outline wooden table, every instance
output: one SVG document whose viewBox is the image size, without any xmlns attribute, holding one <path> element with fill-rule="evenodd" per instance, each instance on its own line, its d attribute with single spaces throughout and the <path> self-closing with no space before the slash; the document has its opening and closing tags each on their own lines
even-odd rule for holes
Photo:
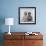
<svg viewBox="0 0 46 46">
<path fill-rule="evenodd" d="M 25 35 L 26 32 L 11 32 L 11 35 L 8 35 L 6 31 L 4 34 L 4 46 L 43 46 L 43 35 L 39 32 L 34 32 L 32 33 L 37 33 L 39 35 Z"/>
</svg>

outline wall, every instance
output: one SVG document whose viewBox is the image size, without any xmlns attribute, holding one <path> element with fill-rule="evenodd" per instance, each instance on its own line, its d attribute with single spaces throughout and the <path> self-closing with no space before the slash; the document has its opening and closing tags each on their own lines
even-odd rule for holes
<svg viewBox="0 0 46 46">
<path fill-rule="evenodd" d="M 11 31 L 31 31 L 29 32 L 34 31 L 41 31 L 42 32 L 46 31 L 46 27 L 45 29 L 46 25 L 45 27 L 46 24 L 46 20 L 45 22 L 46 16 L 46 5 L 45 7 L 46 1 L 44 0 L 45 1 L 41 0 L 34 0 L 36 1 L 30 0 L 1 0 L 1 15 L 0 15 L 2 18 L 5 17 L 13 17 L 15 19 L 15 23 L 13 27 L 12 25 Z M 18 24 L 18 19 L 19 21 L 18 16 L 19 16 L 18 11 L 19 6 L 20 7 L 36 7 L 36 25 L 30 25 L 32 24 L 28 25 L 22 25 Z M 5 25 L 2 25 L 2 29 L 1 27 L 2 32 L 9 31 L 7 29 L 9 28 Z M 7 28 L 6 29 L 6 27 L 7 27 Z M 21 29 L 20 30 L 20 28 L 21 28 Z"/>
<path fill-rule="evenodd" d="M 45 35 L 46 29 L 46 20 L 45 22 L 46 18 L 46 0 L 0 0 L 0 5 L 1 3 L 0 7 L 1 5 L 0 10 L 0 18 L 2 19 L 8 17 L 13 17 L 15 19 L 15 23 L 14 26 L 11 26 L 11 32 L 15 32 L 13 31 L 18 32 L 25 32 L 30 31 L 28 32 L 34 31 L 38 31 L 43 32 L 44 36 Z M 18 11 L 19 6 L 20 7 L 36 7 L 36 25 L 30 25 L 32 24 L 28 25 L 23 24 L 25 25 L 22 25 L 18 24 L 18 19 L 19 21 L 18 16 L 19 16 Z M 4 24 L 0 24 L 0 32 L 8 32 L 8 26 L 7 26 Z"/>
</svg>

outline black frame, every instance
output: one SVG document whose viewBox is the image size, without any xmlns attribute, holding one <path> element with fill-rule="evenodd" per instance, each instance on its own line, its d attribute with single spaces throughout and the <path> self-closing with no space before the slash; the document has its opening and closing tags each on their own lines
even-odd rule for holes
<svg viewBox="0 0 46 46">
<path fill-rule="evenodd" d="M 19 7 L 18 11 L 19 9 L 18 13 L 19 11 L 19 24 L 36 24 L 36 7 Z M 20 23 L 20 9 L 23 8 L 30 8 L 28 9 L 32 8 L 35 9 L 35 22 L 33 23 Z"/>
</svg>

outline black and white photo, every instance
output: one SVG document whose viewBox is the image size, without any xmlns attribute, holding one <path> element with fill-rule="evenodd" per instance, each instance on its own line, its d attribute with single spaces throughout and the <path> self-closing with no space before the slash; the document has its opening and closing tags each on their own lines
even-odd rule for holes
<svg viewBox="0 0 46 46">
<path fill-rule="evenodd" d="M 19 24 L 36 24 L 36 7 L 19 7 Z"/>
</svg>

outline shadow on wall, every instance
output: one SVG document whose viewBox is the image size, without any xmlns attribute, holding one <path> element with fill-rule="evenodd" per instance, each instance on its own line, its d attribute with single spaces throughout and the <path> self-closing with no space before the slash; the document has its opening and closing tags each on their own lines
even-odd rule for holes
<svg viewBox="0 0 46 46">
<path fill-rule="evenodd" d="M 0 16 L 0 46 L 3 46 L 3 38 L 4 40 L 3 35 L 4 33 L 2 31 L 2 26 L 5 22 L 5 17 L 4 16 Z"/>
</svg>

